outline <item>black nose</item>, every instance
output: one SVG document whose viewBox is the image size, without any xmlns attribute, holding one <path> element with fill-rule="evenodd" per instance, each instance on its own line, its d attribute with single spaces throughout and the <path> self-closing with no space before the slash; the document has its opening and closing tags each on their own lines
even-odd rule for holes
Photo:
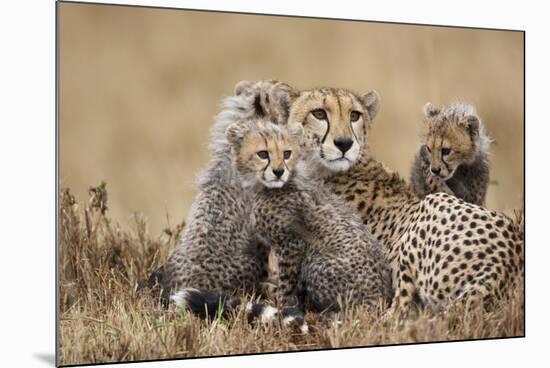
<svg viewBox="0 0 550 368">
<path fill-rule="evenodd" d="M 284 173 L 284 169 L 282 168 L 277 168 L 279 169 L 274 169 L 272 170 L 274 175 L 278 178 L 282 178 L 281 177 Z"/>
<path fill-rule="evenodd" d="M 440 173 L 441 169 L 439 168 L 433 168 L 432 166 L 431 171 L 434 175 L 438 175 Z"/>
<path fill-rule="evenodd" d="M 335 146 L 343 153 L 345 153 L 350 149 L 353 144 L 353 142 L 351 139 L 345 138 L 338 138 L 334 140 L 334 142 Z"/>
</svg>

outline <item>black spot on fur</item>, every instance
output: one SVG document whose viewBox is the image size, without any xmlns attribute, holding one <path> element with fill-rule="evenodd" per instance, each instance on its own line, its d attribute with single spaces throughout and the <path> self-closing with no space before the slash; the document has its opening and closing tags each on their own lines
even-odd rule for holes
<svg viewBox="0 0 550 368">
<path fill-rule="evenodd" d="M 408 283 L 412 283 L 412 279 L 407 275 L 402 275 L 401 279 L 405 282 Z"/>
</svg>

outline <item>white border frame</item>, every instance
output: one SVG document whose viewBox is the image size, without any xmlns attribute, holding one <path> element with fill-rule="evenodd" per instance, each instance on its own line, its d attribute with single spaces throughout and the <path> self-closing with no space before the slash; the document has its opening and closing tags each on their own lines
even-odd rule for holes
<svg viewBox="0 0 550 368">
<path fill-rule="evenodd" d="M 343 0 L 327 3 L 285 0 L 256 2 L 243 0 L 131 1 L 106 1 L 102 3 L 157 6 L 337 18 L 526 30 L 526 134 L 527 278 L 526 338 L 518 339 L 449 343 L 268 355 L 114 365 L 120 367 L 203 367 L 222 364 L 229 367 L 299 365 L 321 367 L 350 362 L 391 365 L 463 367 L 467 365 L 519 366 L 542 357 L 548 344 L 546 335 L 549 327 L 548 310 L 546 259 L 550 258 L 544 209 L 550 207 L 546 188 L 548 120 L 547 107 L 549 54 L 546 35 L 547 21 L 542 1 L 540 8 L 528 2 L 493 3 L 467 0 L 445 4 L 434 1 L 387 1 L 370 4 Z M 1 59 L 2 125 L 0 148 L 4 173 L 0 186 L 3 195 L 1 244 L 5 247 L 0 266 L 3 283 L 2 314 L 5 322 L 1 330 L 4 343 L 1 366 L 51 366 L 54 352 L 54 325 L 55 204 L 54 61 L 54 1 L 12 1 L 3 5 L 1 28 L 3 55 Z"/>
</svg>

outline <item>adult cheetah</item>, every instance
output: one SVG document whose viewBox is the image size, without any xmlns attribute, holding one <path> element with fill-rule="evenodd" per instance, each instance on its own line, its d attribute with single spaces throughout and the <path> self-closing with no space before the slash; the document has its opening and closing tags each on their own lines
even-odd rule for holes
<svg viewBox="0 0 550 368">
<path fill-rule="evenodd" d="M 395 294 L 392 304 L 395 311 L 406 312 L 417 295 L 428 306 L 436 308 L 446 305 L 452 300 L 465 299 L 479 300 L 496 296 L 523 272 L 523 230 L 517 226 L 506 216 L 469 203 L 444 193 L 432 194 L 421 200 L 415 194 L 411 187 L 395 173 L 391 172 L 370 153 L 367 146 L 367 129 L 378 111 L 379 101 L 378 95 L 374 92 L 361 96 L 344 89 L 323 88 L 302 91 L 292 104 L 288 122 L 303 124 L 305 134 L 304 149 L 314 156 L 310 170 L 325 175 L 325 183 L 359 213 L 375 237 L 384 244 L 386 256 L 392 265 Z M 365 109 L 360 106 L 370 106 Z"/>
</svg>

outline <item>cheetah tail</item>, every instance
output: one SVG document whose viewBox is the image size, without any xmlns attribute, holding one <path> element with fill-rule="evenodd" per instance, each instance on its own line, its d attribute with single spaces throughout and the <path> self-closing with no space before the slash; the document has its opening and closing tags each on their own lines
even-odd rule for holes
<svg viewBox="0 0 550 368">
<path fill-rule="evenodd" d="M 237 298 L 233 298 L 222 292 L 217 290 L 212 290 L 192 288 L 185 288 L 178 291 L 170 296 L 170 301 L 175 303 L 179 307 L 183 309 L 188 310 L 194 314 L 202 318 L 214 319 L 218 316 L 228 318 L 239 306 L 242 302 Z"/>
<path fill-rule="evenodd" d="M 231 297 L 222 291 L 191 288 L 185 288 L 173 294 L 169 299 L 179 307 L 183 308 L 202 318 L 215 319 L 218 315 L 227 318 L 237 311 L 241 303 L 240 299 Z M 266 323 L 278 319 L 282 320 L 283 325 L 293 325 L 299 328 L 302 333 L 308 333 L 308 327 L 305 321 L 303 313 L 299 308 L 287 307 L 280 310 L 267 304 L 248 302 L 246 306 L 246 313 L 249 324 L 257 320 L 261 323 Z"/>
<path fill-rule="evenodd" d="M 303 311 L 299 308 L 295 307 L 285 307 L 280 310 L 274 307 L 265 304 L 253 303 L 249 302 L 246 307 L 248 319 L 249 322 L 253 322 L 254 320 L 258 320 L 262 323 L 268 323 L 279 318 L 284 326 L 293 326 L 299 329 L 303 334 L 307 334 L 309 330 L 308 326 L 305 320 Z"/>
</svg>

